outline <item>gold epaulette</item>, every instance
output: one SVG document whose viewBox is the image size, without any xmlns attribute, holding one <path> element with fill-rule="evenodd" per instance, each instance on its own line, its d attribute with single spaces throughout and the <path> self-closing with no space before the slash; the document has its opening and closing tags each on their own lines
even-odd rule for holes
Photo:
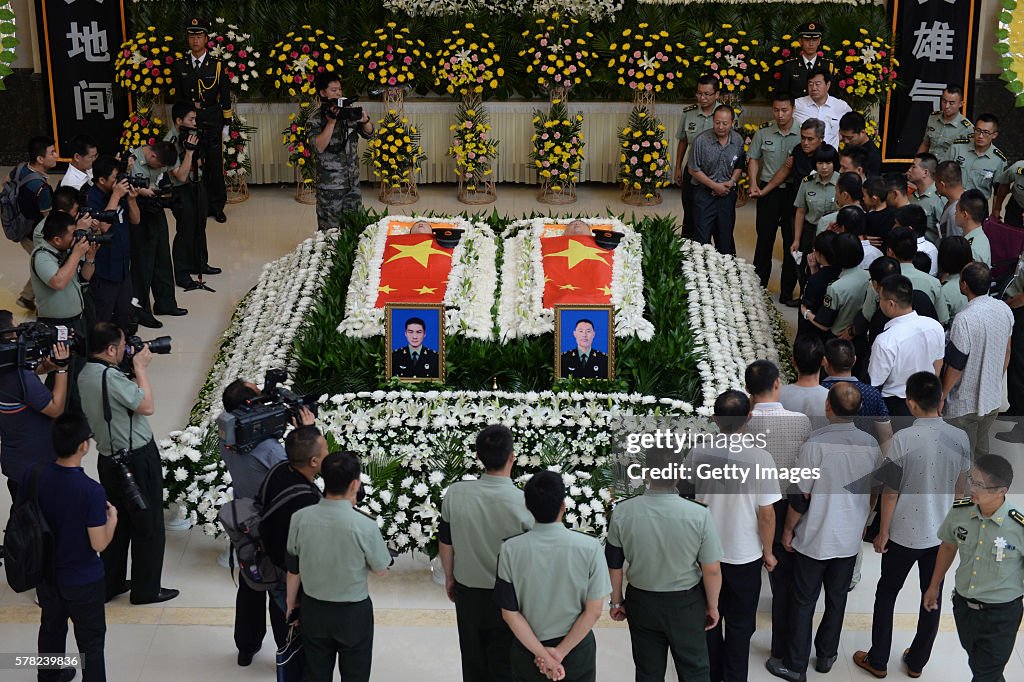
<svg viewBox="0 0 1024 682">
<path fill-rule="evenodd" d="M 683 111 L 684 113 L 697 109 L 698 105 L 694 104 L 684 107 Z"/>
<path fill-rule="evenodd" d="M 1009 512 L 1009 517 L 1019 524 L 1024 526 L 1024 515 L 1019 511 L 1015 509 L 1011 509 Z"/>
<path fill-rule="evenodd" d="M 968 135 L 969 136 L 963 136 L 956 139 L 951 144 L 967 144 L 972 142 L 972 136 Z"/>
<path fill-rule="evenodd" d="M 972 506 L 974 504 L 969 497 L 955 500 L 953 504 L 953 508 L 960 508 Z"/>
<path fill-rule="evenodd" d="M 997 157 L 998 157 L 1004 161 L 1008 161 L 1008 159 L 1005 154 L 1005 153 L 1001 151 L 998 147 L 993 147 L 993 151 Z"/>
<path fill-rule="evenodd" d="M 768 127 L 771 125 L 773 121 L 766 121 L 759 126 L 759 129 L 763 129 Z"/>
</svg>

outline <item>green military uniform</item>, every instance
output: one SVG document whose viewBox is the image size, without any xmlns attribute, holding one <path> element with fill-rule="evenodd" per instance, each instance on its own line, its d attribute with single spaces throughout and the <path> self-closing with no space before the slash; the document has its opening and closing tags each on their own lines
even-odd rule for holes
<svg viewBox="0 0 1024 682">
<path fill-rule="evenodd" d="M 712 106 L 711 113 L 705 114 L 698 104 L 685 106 L 676 137 L 680 141 L 686 140 L 687 145 L 685 151 L 676 162 L 681 165 L 682 181 L 681 196 L 684 214 L 683 235 L 695 235 L 694 210 L 693 200 L 694 194 L 694 188 L 689 171 L 687 161 L 693 142 L 697 135 L 713 127 L 713 110 L 718 104 L 717 99 Z"/>
<path fill-rule="evenodd" d="M 908 278 L 911 282 L 914 290 L 924 292 L 931 302 L 935 309 L 938 321 L 945 326 L 950 320 L 949 308 L 938 279 L 918 269 L 909 263 L 900 263 L 901 270 L 900 274 Z M 870 321 L 879 308 L 879 296 L 872 288 L 866 296 L 862 310 L 864 319 Z"/>
<path fill-rule="evenodd" d="M 584 609 L 587 602 L 606 598 L 612 590 L 600 543 L 590 536 L 567 529 L 561 522 L 537 524 L 528 532 L 505 541 L 499 553 L 495 600 L 503 610 L 521 613 L 543 646 L 556 646 L 569 631 Z M 594 682 L 596 678 L 596 641 L 591 631 L 562 661 L 567 680 Z M 547 680 L 536 668 L 533 655 L 517 641 L 510 653 L 514 680 Z"/>
<path fill-rule="evenodd" d="M 560 374 L 562 378 L 568 377 L 575 378 L 609 378 L 608 355 L 599 350 L 592 348 L 588 354 L 582 355 L 577 348 L 561 353 L 560 362 Z"/>
<path fill-rule="evenodd" d="M 82 292 L 82 283 L 78 275 L 73 276 L 63 290 L 52 289 L 48 284 L 72 252 L 60 252 L 51 243 L 45 242 L 33 251 L 31 257 L 30 278 L 35 297 L 38 318 L 68 319 L 80 316 L 84 310 L 84 300 Z"/>
<path fill-rule="evenodd" d="M 683 666 L 687 679 L 708 679 L 710 669 L 704 629 L 706 602 L 702 582 L 701 564 L 710 564 L 720 561 L 723 553 L 710 513 L 700 504 L 680 497 L 675 489 L 664 490 L 649 489 L 642 495 L 617 503 L 611 518 L 606 543 L 606 561 L 609 569 L 621 569 L 628 560 L 627 577 L 629 584 L 624 597 L 637 679 L 663 680 L 666 672 L 668 650 L 671 649 L 677 667 Z"/>
<path fill-rule="evenodd" d="M 306 680 L 317 682 L 332 680 L 336 663 L 342 668 L 344 680 L 369 680 L 372 660 L 373 632 L 373 607 L 368 592 L 368 572 L 381 572 L 391 564 L 391 557 L 375 520 L 353 508 L 350 501 L 324 498 L 317 504 L 296 511 L 291 518 L 286 546 L 288 571 L 300 575 L 302 583 L 301 617 L 303 646 L 306 663 Z"/>
<path fill-rule="evenodd" d="M 208 251 L 206 229 L 208 209 L 208 200 L 207 189 L 202 180 L 204 169 L 193 156 L 193 166 L 189 173 L 187 181 L 182 182 L 171 174 L 173 200 L 172 211 L 176 221 L 176 232 L 172 246 L 174 280 L 178 286 L 186 287 L 190 284 L 192 275 L 201 275 L 208 266 Z M 173 169 L 178 169 L 186 150 L 176 128 L 172 125 L 164 139 L 173 143 L 178 150 L 179 160 Z"/>
<path fill-rule="evenodd" d="M 523 493 L 508 477 L 485 474 L 476 481 L 463 481 L 452 484 L 445 495 L 441 509 L 441 522 L 438 532 L 439 542 L 454 547 L 455 601 L 464 680 L 511 680 L 509 653 L 514 637 L 502 618 L 494 600 L 497 560 L 504 539 L 524 532 L 533 527 L 533 516 L 526 510 Z"/>
<path fill-rule="evenodd" d="M 835 75 L 836 71 L 834 63 L 829 59 L 822 56 L 817 56 L 812 66 L 808 68 L 801 53 L 794 57 L 785 60 L 774 75 L 773 91 L 788 92 L 796 98 L 807 96 L 807 77 L 816 70 L 827 70 L 830 75 Z"/>
<path fill-rule="evenodd" d="M 1008 185 L 1010 199 L 1006 206 L 1005 217 L 1005 223 L 1019 227 L 1024 227 L 1024 179 L 1024 161 L 1019 161 L 1007 168 L 1000 180 L 1000 184 Z"/>
<path fill-rule="evenodd" d="M 798 209 L 802 208 L 806 210 L 805 223 L 810 225 L 810 233 L 814 233 L 815 227 L 822 217 L 836 209 L 835 196 L 835 190 L 838 177 L 838 173 L 833 173 L 827 181 L 822 182 L 815 171 L 802 181 L 798 189 L 794 205 Z"/>
<path fill-rule="evenodd" d="M 339 118 L 335 123 L 332 136 L 324 152 L 318 154 L 317 161 L 319 173 L 316 191 L 316 208 L 319 231 L 326 231 L 340 226 L 343 212 L 362 209 L 358 161 L 358 137 L 369 139 L 370 135 L 357 123 L 347 123 Z M 311 112 L 308 123 L 308 143 L 316 151 L 315 138 L 324 131 L 326 124 L 321 109 Z"/>
<path fill-rule="evenodd" d="M 924 139 L 929 142 L 929 151 L 941 161 L 946 159 L 953 143 L 962 137 L 970 137 L 974 131 L 974 124 L 959 111 L 951 122 L 945 122 L 941 111 L 934 111 L 928 118 Z"/>
<path fill-rule="evenodd" d="M 972 256 L 975 261 L 979 261 L 991 266 L 991 247 L 990 242 L 983 228 L 979 226 L 970 232 L 964 234 L 965 239 L 971 244 Z"/>
<path fill-rule="evenodd" d="M 965 307 L 968 302 L 965 295 L 960 291 L 960 274 L 956 273 L 949 276 L 945 282 L 941 286 L 942 293 L 947 306 L 949 317 L 951 319 Z"/>
<path fill-rule="evenodd" d="M 786 249 L 793 239 L 793 220 L 796 183 L 788 179 L 771 192 L 757 199 L 755 228 L 757 235 L 753 264 L 763 287 L 768 285 L 773 264 L 773 253 L 777 235 L 781 232 L 783 243 Z M 799 126 L 793 121 L 788 132 L 783 133 L 775 121 L 765 122 L 755 133 L 748 150 L 748 158 L 759 160 L 760 164 L 758 179 L 762 185 L 767 183 L 785 163 L 793 150 L 799 143 Z M 782 297 L 787 296 L 785 285 L 789 286 L 790 293 L 797 278 L 795 264 L 791 259 L 783 258 Z"/>
<path fill-rule="evenodd" d="M 984 154 L 977 153 L 972 136 L 958 138 L 950 148 L 947 158 L 956 161 L 961 166 L 964 190 L 979 189 L 987 198 L 991 199 L 993 188 L 1004 175 L 1007 164 L 1007 159 L 1004 153 L 993 144 L 989 145 Z"/>
<path fill-rule="evenodd" d="M 216 215 L 223 211 L 226 201 L 226 193 L 223 164 L 223 127 L 229 125 L 233 117 L 230 82 L 222 62 L 207 51 L 202 57 L 201 64 L 196 68 L 193 63 L 194 59 L 191 53 L 187 53 L 173 64 L 172 79 L 177 98 L 192 101 L 197 110 L 197 123 L 204 128 L 200 143 L 207 172 L 204 179 L 209 199 L 209 215 Z M 210 29 L 209 24 L 200 18 L 189 19 L 186 29 L 189 33 L 202 31 L 208 34 Z"/>
<path fill-rule="evenodd" d="M 938 537 L 943 543 L 957 547 L 960 560 L 955 576 L 953 611 L 961 644 L 968 653 L 968 663 L 977 682 L 1004 681 L 1003 671 L 1012 653 L 1016 636 L 1022 617 L 1022 595 L 1024 591 L 1024 515 L 1007 500 L 989 517 L 983 517 L 976 505 L 966 499 L 955 503 L 938 530 Z"/>
<path fill-rule="evenodd" d="M 412 353 L 409 346 L 405 346 L 392 352 L 391 362 L 392 376 L 402 378 L 440 378 L 440 369 L 439 354 L 434 350 L 421 345 L 421 350 L 417 353 Z"/>
<path fill-rule="evenodd" d="M 851 325 L 863 306 L 866 286 L 870 286 L 870 274 L 858 266 L 851 268 L 844 269 L 839 277 L 827 287 L 822 306 L 815 315 L 815 322 L 830 328 L 831 333 L 837 336 Z"/>
<path fill-rule="evenodd" d="M 170 253 L 169 230 L 163 206 L 158 198 L 139 197 L 138 202 L 142 220 L 131 234 L 131 272 L 133 284 L 133 292 L 143 310 L 149 312 L 155 310 L 159 312 L 174 311 L 177 307 L 174 288 L 174 276 Z M 161 179 L 165 174 L 165 169 L 154 169 L 147 164 L 143 146 L 132 150 L 131 155 L 135 160 L 131 172 L 132 176 L 148 179 L 150 189 L 156 190 Z M 150 290 L 153 295 L 153 304 L 150 303 Z"/>
<path fill-rule="evenodd" d="M 946 199 L 937 194 L 934 182 L 924 192 L 914 191 L 909 198 L 911 202 L 920 205 L 925 212 L 927 219 L 927 228 L 924 236 L 932 243 L 937 245 L 939 240 L 938 224 L 946 205 Z"/>
</svg>

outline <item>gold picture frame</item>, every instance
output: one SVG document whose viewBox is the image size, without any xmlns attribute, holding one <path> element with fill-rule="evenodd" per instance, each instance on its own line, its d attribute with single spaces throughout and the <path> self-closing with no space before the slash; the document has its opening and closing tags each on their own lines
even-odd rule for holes
<svg viewBox="0 0 1024 682">
<path fill-rule="evenodd" d="M 613 380 L 615 375 L 615 366 L 614 305 L 574 304 L 554 305 L 554 369 L 555 379 L 570 378 L 594 378 Z M 587 362 L 583 365 L 579 352 L 579 342 L 574 329 L 583 321 L 590 323 L 593 334 L 591 341 L 592 352 L 587 354 Z M 565 339 L 566 331 L 569 336 Z"/>
<path fill-rule="evenodd" d="M 445 379 L 445 308 L 443 304 L 399 303 L 387 303 L 384 308 L 385 320 L 385 376 L 388 381 L 395 378 L 403 382 L 434 382 L 443 383 Z M 416 340 L 415 331 L 409 329 L 410 322 L 422 325 L 419 351 L 414 351 L 412 343 Z"/>
</svg>

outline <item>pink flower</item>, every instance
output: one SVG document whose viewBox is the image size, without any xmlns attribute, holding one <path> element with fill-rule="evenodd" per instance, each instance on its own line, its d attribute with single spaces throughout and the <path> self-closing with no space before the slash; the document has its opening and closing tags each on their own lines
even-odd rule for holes
<svg viewBox="0 0 1024 682">
<path fill-rule="evenodd" d="M 238 137 L 238 131 L 236 131 L 232 130 L 230 133 L 230 137 L 233 139 L 237 139 Z"/>
<path fill-rule="evenodd" d="M 409 56 L 405 56 L 403 59 L 404 64 L 409 65 L 413 64 L 412 63 L 412 58 Z"/>
<path fill-rule="evenodd" d="M 216 40 L 218 43 L 222 43 L 224 41 L 224 37 L 222 36 L 217 36 Z"/>
<path fill-rule="evenodd" d="M 239 71 L 245 71 L 246 69 L 246 65 L 244 64 L 239 64 L 238 67 Z"/>
<path fill-rule="evenodd" d="M 393 76 L 388 79 L 388 85 L 389 85 L 393 86 L 397 84 L 397 79 Z"/>
<path fill-rule="evenodd" d="M 371 61 L 368 65 L 369 70 L 374 70 L 377 68 L 377 64 L 375 61 Z"/>
<path fill-rule="evenodd" d="M 627 71 L 627 75 L 631 77 L 634 76 L 635 72 L 636 71 L 632 68 Z"/>
<path fill-rule="evenodd" d="M 732 45 L 727 44 L 723 48 L 725 52 L 730 53 L 731 53 L 733 49 Z"/>
<path fill-rule="evenodd" d="M 230 43 L 226 46 L 226 48 L 229 52 L 234 51 L 234 45 Z"/>
<path fill-rule="evenodd" d="M 548 45 L 547 40 L 546 38 L 542 38 L 539 43 L 539 45 L 543 47 Z"/>
<path fill-rule="evenodd" d="M 553 137 L 555 139 L 560 139 L 561 135 L 560 132 L 556 132 L 558 131 L 554 132 Z"/>
<path fill-rule="evenodd" d="M 298 58 L 298 52 L 297 52 L 293 50 L 289 54 L 290 58 L 294 59 Z"/>
<path fill-rule="evenodd" d="M 145 65 L 147 68 L 151 68 L 153 65 L 153 60 L 149 59 L 151 60 L 146 60 Z"/>
<path fill-rule="evenodd" d="M 243 49 L 239 51 L 238 56 L 241 58 L 246 58 L 247 56 L 247 50 Z"/>
<path fill-rule="evenodd" d="M 637 168 L 635 172 L 637 177 L 643 177 L 643 171 L 641 168 Z"/>
<path fill-rule="evenodd" d="M 633 52 L 633 58 L 638 59 L 641 57 L 641 52 L 638 50 Z"/>
<path fill-rule="evenodd" d="M 310 51 L 310 46 L 308 45 L 303 45 L 301 49 L 303 53 L 308 54 Z"/>
<path fill-rule="evenodd" d="M 385 55 L 385 59 L 390 62 L 391 61 L 393 61 L 394 57 L 394 55 L 393 54 L 389 52 L 389 53 Z"/>
<path fill-rule="evenodd" d="M 638 163 L 638 157 L 634 156 L 630 158 L 630 163 L 634 165 Z"/>
</svg>

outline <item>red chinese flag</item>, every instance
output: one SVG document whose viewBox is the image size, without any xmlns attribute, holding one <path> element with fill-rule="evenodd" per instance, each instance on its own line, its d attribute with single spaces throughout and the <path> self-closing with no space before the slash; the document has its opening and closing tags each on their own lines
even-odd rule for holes
<svg viewBox="0 0 1024 682">
<path fill-rule="evenodd" d="M 613 252 L 597 246 L 594 238 L 590 236 L 557 236 L 541 238 L 541 248 L 545 277 L 543 304 L 546 309 L 558 304 L 608 304 L 611 300 L 611 289 Z"/>
<path fill-rule="evenodd" d="M 387 303 L 443 303 L 452 262 L 451 256 L 453 249 L 440 247 L 432 235 L 422 234 L 389 235 L 386 242 L 381 269 L 379 292 L 376 307 L 383 307 Z"/>
</svg>

